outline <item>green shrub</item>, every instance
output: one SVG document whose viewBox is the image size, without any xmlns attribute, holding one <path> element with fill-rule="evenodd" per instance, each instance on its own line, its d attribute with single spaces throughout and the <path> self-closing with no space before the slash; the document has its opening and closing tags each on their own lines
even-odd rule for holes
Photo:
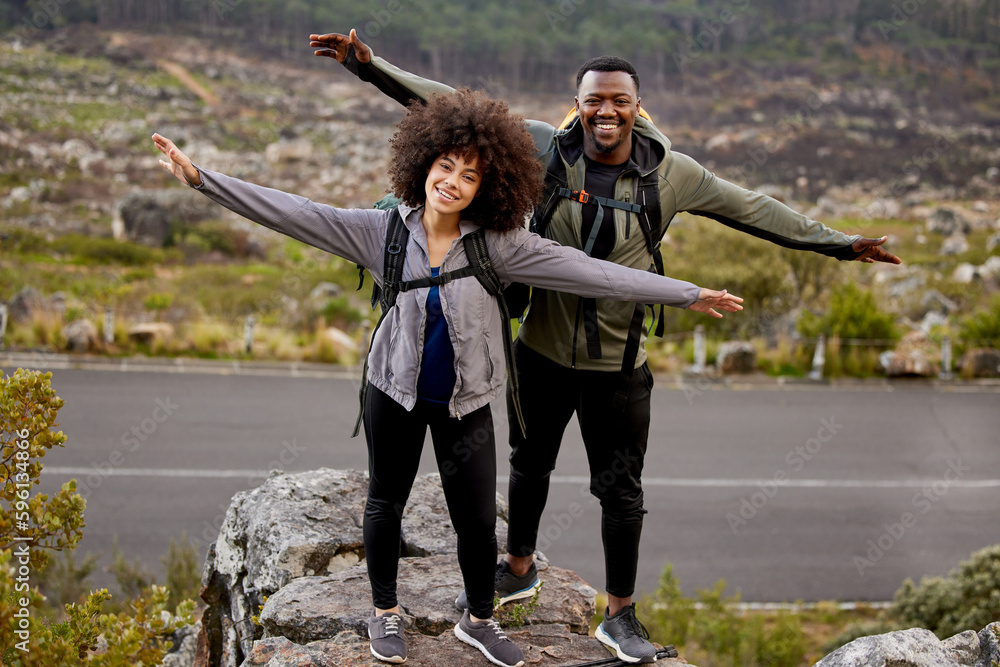
<svg viewBox="0 0 1000 667">
<path fill-rule="evenodd" d="M 1000 618 L 1000 544 L 973 552 L 969 560 L 963 562 L 946 577 L 924 577 L 918 586 L 908 578 L 896 593 L 889 613 L 905 627 L 919 626 L 930 630 L 943 639 L 966 630 L 980 630 L 988 624 Z"/>
<path fill-rule="evenodd" d="M 710 590 L 699 590 L 697 601 L 687 598 L 681 593 L 678 581 L 668 565 L 655 592 L 640 602 L 642 618 L 646 619 L 651 639 L 664 644 L 674 644 L 688 661 L 704 666 L 761 667 L 792 667 L 802 664 L 805 654 L 805 638 L 799 618 L 790 612 L 779 612 L 770 618 L 742 612 L 738 606 L 740 599 L 738 594 L 729 598 L 723 597 L 726 585 L 722 579 Z"/>
<path fill-rule="evenodd" d="M 74 234 L 68 234 L 53 241 L 51 247 L 57 252 L 73 256 L 84 263 L 105 264 L 117 264 L 131 266 L 143 266 L 164 261 L 163 251 L 134 243 L 119 241 L 109 238 L 97 238 Z"/>
<path fill-rule="evenodd" d="M 964 342 L 964 347 L 1000 347 L 1000 294 L 993 297 L 987 309 L 978 311 L 960 320 L 959 327 L 959 336 Z"/>
<path fill-rule="evenodd" d="M 3 664 L 19 667 L 78 665 L 99 665 L 103 667 L 124 667 L 159 664 L 171 645 L 166 638 L 181 627 L 193 624 L 194 601 L 185 600 L 171 612 L 166 609 L 169 596 L 167 588 L 153 586 L 139 595 L 120 613 L 105 613 L 102 608 L 111 597 L 105 588 L 88 594 L 84 603 L 71 602 L 64 607 L 65 619 L 52 624 L 46 617 L 45 600 L 36 586 L 45 580 L 43 573 L 49 561 L 48 551 L 72 550 L 82 538 L 84 501 L 76 491 L 76 480 L 70 480 L 52 498 L 45 494 L 31 495 L 30 488 L 37 484 L 42 468 L 41 460 L 52 447 L 64 445 L 67 436 L 55 430 L 57 414 L 63 403 L 51 388 L 51 374 L 19 369 L 9 378 L 0 371 L 0 463 L 7 472 L 0 497 L 0 576 L 0 644 Z M 73 564 L 49 574 L 58 576 L 71 585 L 61 592 L 67 597 L 80 596 L 79 583 L 85 579 L 93 561 L 89 559 L 80 568 Z M 95 651 L 102 637 L 106 646 L 99 655 Z"/>
<path fill-rule="evenodd" d="M 798 331 L 806 336 L 814 338 L 823 333 L 828 339 L 836 337 L 842 340 L 869 340 L 886 341 L 886 347 L 899 338 L 892 316 L 882 310 L 870 291 L 860 289 L 852 281 L 833 288 L 828 310 L 821 317 L 808 311 L 803 312 L 797 324 Z"/>
</svg>

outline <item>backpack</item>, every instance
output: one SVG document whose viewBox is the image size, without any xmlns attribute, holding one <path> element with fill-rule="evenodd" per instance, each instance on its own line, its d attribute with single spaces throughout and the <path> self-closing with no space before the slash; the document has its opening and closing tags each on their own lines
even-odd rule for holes
<svg viewBox="0 0 1000 667">
<path fill-rule="evenodd" d="M 525 433 L 525 425 L 521 411 L 517 378 L 514 368 L 512 346 L 513 342 L 509 322 L 511 318 L 504 296 L 504 286 L 494 270 L 485 241 L 485 232 L 481 228 L 464 236 L 462 240 L 469 265 L 449 272 L 408 281 L 401 280 L 409 234 L 397 207 L 393 208 L 390 215 L 383 256 L 383 284 L 374 286 L 371 300 L 373 311 L 377 304 L 381 304 L 381 315 L 368 340 L 373 341 L 378 330 L 390 309 L 394 306 L 399 293 L 417 288 L 445 284 L 456 279 L 474 276 L 486 290 L 497 302 L 503 324 L 502 331 L 505 359 L 513 403 L 521 431 Z M 360 409 L 352 435 L 356 436 L 359 432 L 363 417 L 367 385 L 368 354 L 366 353 L 359 397 Z M 360 278 L 358 289 L 362 287 L 364 279 L 364 266 L 358 265 Z M 385 209 L 385 199 L 375 206 Z"/>
</svg>

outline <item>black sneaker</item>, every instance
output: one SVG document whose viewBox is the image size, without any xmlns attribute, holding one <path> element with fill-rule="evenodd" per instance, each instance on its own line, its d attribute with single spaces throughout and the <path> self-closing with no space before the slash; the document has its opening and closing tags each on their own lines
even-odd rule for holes
<svg viewBox="0 0 1000 667">
<path fill-rule="evenodd" d="M 635 616 L 635 604 L 622 609 L 614 616 L 609 616 L 609 609 L 606 607 L 604 619 L 595 632 L 596 638 L 616 653 L 617 657 L 625 663 L 651 663 L 656 661 L 657 649 L 648 641 L 649 635 L 647 630 Z"/>
<path fill-rule="evenodd" d="M 524 655 L 520 648 L 507 637 L 496 620 L 492 618 L 482 622 L 473 622 L 467 609 L 453 631 L 460 640 L 477 648 L 493 663 L 502 667 L 522 667 L 524 663 Z"/>
<path fill-rule="evenodd" d="M 375 658 L 385 662 L 398 664 L 406 662 L 407 652 L 403 629 L 405 625 L 404 621 L 400 615 L 395 613 L 387 613 L 377 617 L 373 611 L 368 624 L 368 631 L 370 639 L 370 651 Z"/>
<path fill-rule="evenodd" d="M 495 576 L 495 590 L 498 598 L 497 607 L 511 601 L 532 597 L 540 586 L 536 564 L 532 562 L 526 574 L 520 576 L 513 573 L 505 560 L 501 559 L 497 564 Z M 456 607 L 463 611 L 468 609 L 467 591 L 463 590 L 455 601 Z"/>
</svg>

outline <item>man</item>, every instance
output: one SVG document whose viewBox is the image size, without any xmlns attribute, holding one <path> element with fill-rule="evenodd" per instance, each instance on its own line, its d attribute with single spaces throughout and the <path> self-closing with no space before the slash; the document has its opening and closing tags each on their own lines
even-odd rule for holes
<svg viewBox="0 0 1000 667">
<path fill-rule="evenodd" d="M 608 607 L 595 635 L 625 662 L 654 662 L 656 653 L 632 605 L 644 508 L 641 475 L 648 434 L 652 377 L 645 361 L 644 306 L 582 297 L 536 289 L 518 335 L 514 357 L 525 429 L 510 428 L 509 530 L 506 557 L 498 566 L 496 585 L 501 602 L 530 596 L 539 583 L 533 558 L 539 526 L 564 429 L 573 414 L 577 414 L 590 466 L 590 491 L 601 501 Z M 587 61 L 577 74 L 576 118 L 560 131 L 541 121 L 527 121 L 540 158 L 547 167 L 546 192 L 531 224 L 541 234 L 597 257 L 632 267 L 663 269 L 658 244 L 674 214 L 683 210 L 712 218 L 726 225 L 790 248 L 809 250 L 844 260 L 901 263 L 881 246 L 887 238 L 871 239 L 845 235 L 795 212 L 775 200 L 720 180 L 688 156 L 671 151 L 669 140 L 641 114 L 638 77 L 633 67 L 623 59 L 605 56 Z M 311 47 L 326 47 L 315 53 L 331 57 L 403 104 L 425 101 L 431 93 L 451 91 L 447 86 L 412 75 L 376 57 L 352 30 L 350 34 L 311 35 Z M 510 424 L 517 424 L 509 395 Z"/>
</svg>

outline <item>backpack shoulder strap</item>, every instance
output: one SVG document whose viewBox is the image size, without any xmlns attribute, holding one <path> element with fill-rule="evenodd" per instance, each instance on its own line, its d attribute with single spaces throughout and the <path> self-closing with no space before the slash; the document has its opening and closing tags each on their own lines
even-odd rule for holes
<svg viewBox="0 0 1000 667">
<path fill-rule="evenodd" d="M 463 237 L 464 248 L 470 265 L 478 268 L 474 274 L 487 292 L 495 297 L 500 312 L 504 351 L 508 378 L 512 399 L 522 435 L 526 435 L 526 428 L 520 405 L 518 381 L 513 360 L 513 344 L 510 321 L 510 314 L 504 296 L 504 286 L 492 265 L 485 239 L 485 233 L 481 228 Z"/>
<path fill-rule="evenodd" d="M 366 352 L 362 371 L 361 386 L 359 392 L 360 409 L 351 438 L 358 435 L 363 418 L 367 389 L 368 354 L 372 342 L 387 313 L 395 304 L 402 282 L 402 274 L 409 234 L 397 207 L 393 208 L 390 214 L 386 235 L 383 257 L 383 283 L 381 290 L 377 284 L 373 287 L 372 307 L 381 302 L 381 314 L 369 338 L 369 348 Z"/>
</svg>

